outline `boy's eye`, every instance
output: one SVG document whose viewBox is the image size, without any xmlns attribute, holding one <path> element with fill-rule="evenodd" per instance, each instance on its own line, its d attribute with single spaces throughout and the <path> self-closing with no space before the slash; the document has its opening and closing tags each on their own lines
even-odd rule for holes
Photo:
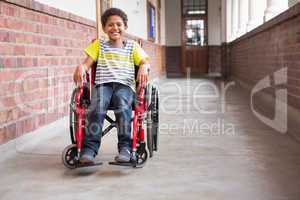
<svg viewBox="0 0 300 200">
<path fill-rule="evenodd" d="M 108 24 L 109 27 L 112 27 L 116 25 L 116 26 L 121 27 L 123 25 L 121 23 L 117 23 L 115 24 Z"/>
</svg>

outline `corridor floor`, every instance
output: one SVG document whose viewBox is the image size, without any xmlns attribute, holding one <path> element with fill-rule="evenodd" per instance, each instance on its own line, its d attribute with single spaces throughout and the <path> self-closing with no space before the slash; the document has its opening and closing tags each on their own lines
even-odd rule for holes
<svg viewBox="0 0 300 200">
<path fill-rule="evenodd" d="M 65 169 L 61 162 L 61 153 L 64 147 L 70 143 L 68 133 L 68 118 L 63 119 L 1 146 L 0 171 L 0 200 L 32 200 L 36 199 L 49 200 L 117 199 L 170 200 L 196 199 L 215 200 L 300 200 L 300 144 L 287 134 L 277 132 L 260 121 L 251 110 L 249 97 L 246 91 L 235 85 L 222 87 L 222 81 L 203 79 L 161 79 L 156 81 L 160 90 L 160 132 L 159 151 L 149 160 L 144 168 L 136 169 L 107 165 L 108 161 L 112 160 L 116 152 L 116 131 L 103 139 L 103 143 L 98 159 L 104 161 L 104 166 L 73 170 Z"/>
</svg>

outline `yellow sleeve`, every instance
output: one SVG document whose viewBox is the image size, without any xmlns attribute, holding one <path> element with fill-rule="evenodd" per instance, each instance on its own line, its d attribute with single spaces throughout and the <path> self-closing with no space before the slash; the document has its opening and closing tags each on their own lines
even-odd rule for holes
<svg viewBox="0 0 300 200">
<path fill-rule="evenodd" d="M 89 56 L 96 62 L 97 62 L 99 54 L 100 43 L 98 39 L 88 45 L 84 50 L 85 53 Z"/>
<path fill-rule="evenodd" d="M 137 66 L 139 66 L 142 60 L 147 61 L 149 61 L 150 58 L 149 57 L 147 54 L 141 47 L 138 43 L 134 42 L 133 52 L 133 56 L 134 64 Z"/>
</svg>

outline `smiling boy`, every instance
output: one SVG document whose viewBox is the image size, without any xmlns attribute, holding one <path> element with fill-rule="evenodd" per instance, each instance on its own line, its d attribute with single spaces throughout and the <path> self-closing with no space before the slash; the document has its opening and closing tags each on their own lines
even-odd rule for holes
<svg viewBox="0 0 300 200">
<path fill-rule="evenodd" d="M 86 134 L 84 140 L 84 144 L 80 159 L 80 163 L 92 163 L 98 152 L 101 142 L 102 129 L 105 116 L 108 108 L 111 103 L 115 109 L 114 112 L 116 117 L 118 133 L 118 150 L 119 154 L 114 159 L 119 162 L 129 162 L 131 155 L 131 125 L 132 105 L 134 100 L 135 86 L 135 65 L 139 66 L 137 77 L 138 82 L 143 85 L 147 83 L 148 79 L 148 73 L 149 65 L 148 61 L 149 57 L 137 43 L 132 40 L 124 40 L 124 34 L 127 28 L 128 17 L 122 10 L 115 8 L 110 8 L 103 13 L 101 20 L 103 31 L 107 34 L 109 39 L 107 41 L 101 40 L 96 40 L 88 46 L 85 50 L 87 57 L 82 65 L 77 67 L 73 76 L 75 82 L 81 82 L 81 77 L 82 69 L 89 70 L 94 63 L 97 63 L 95 74 L 95 83 L 92 89 L 92 95 L 91 104 L 88 110 Z"/>
</svg>

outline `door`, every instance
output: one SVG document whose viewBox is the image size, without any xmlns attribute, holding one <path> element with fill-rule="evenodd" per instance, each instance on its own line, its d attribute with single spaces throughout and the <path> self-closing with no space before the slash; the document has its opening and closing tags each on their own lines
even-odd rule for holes
<svg viewBox="0 0 300 200">
<path fill-rule="evenodd" d="M 208 73 L 208 48 L 207 43 L 208 39 L 207 34 L 207 23 L 206 0 L 183 0 L 182 3 L 182 55 L 182 70 L 185 76 L 189 70 L 192 76 L 196 76 Z"/>
</svg>

